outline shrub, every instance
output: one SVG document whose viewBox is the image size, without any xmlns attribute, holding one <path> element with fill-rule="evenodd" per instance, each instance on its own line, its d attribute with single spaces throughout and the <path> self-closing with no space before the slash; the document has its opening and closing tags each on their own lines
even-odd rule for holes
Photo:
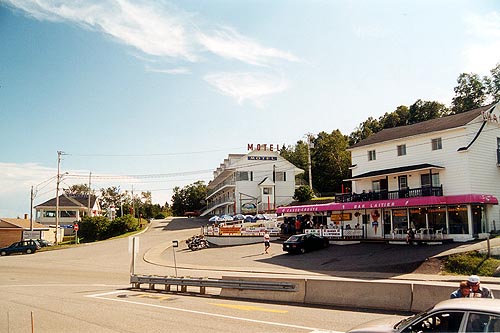
<svg viewBox="0 0 500 333">
<path fill-rule="evenodd" d="M 295 191 L 293 198 L 294 199 L 299 201 L 300 202 L 308 201 L 314 197 L 314 193 L 310 187 L 308 186 L 303 185 L 303 186 L 298 187 Z"/>
<path fill-rule="evenodd" d="M 162 213 L 160 213 L 156 215 L 155 218 L 156 219 L 165 219 L 165 215 Z"/>
<path fill-rule="evenodd" d="M 457 274 L 462 275 L 468 275 L 475 274 L 483 276 L 492 276 L 497 267 L 500 266 L 500 260 L 491 258 L 488 259 L 486 254 L 482 254 L 476 251 L 472 251 L 474 252 L 470 252 L 452 255 L 447 258 L 444 263 L 444 270 L 449 273 Z"/>
</svg>

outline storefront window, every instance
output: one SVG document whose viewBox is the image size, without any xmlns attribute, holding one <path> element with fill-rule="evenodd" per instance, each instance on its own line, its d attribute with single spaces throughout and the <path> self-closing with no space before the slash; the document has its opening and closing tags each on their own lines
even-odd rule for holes
<svg viewBox="0 0 500 333">
<path fill-rule="evenodd" d="M 449 234 L 469 234 L 468 222 L 467 211 L 467 206 L 463 205 L 459 205 L 457 206 L 448 206 L 448 211 L 449 227 L 450 227 Z"/>
<path fill-rule="evenodd" d="M 425 209 L 417 208 L 412 208 L 409 210 L 410 214 L 410 224 L 413 225 L 416 230 L 420 229 L 421 228 L 426 228 L 426 224 Z"/>
<path fill-rule="evenodd" d="M 429 227 L 434 229 L 434 231 L 442 229 L 444 232 L 446 229 L 446 208 L 444 207 L 430 207 L 427 209 L 428 217 Z"/>
<path fill-rule="evenodd" d="M 393 217 L 393 227 L 396 228 L 408 228 L 408 221 L 407 210 L 405 209 L 395 209 L 392 211 Z"/>
</svg>

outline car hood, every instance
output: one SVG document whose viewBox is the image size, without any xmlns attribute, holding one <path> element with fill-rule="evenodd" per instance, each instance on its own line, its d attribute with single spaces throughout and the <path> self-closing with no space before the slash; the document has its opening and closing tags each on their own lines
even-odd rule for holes
<svg viewBox="0 0 500 333">
<path fill-rule="evenodd" d="M 394 325 L 401 320 L 401 316 L 391 316 L 383 318 L 377 319 L 364 323 L 353 328 L 346 332 L 350 333 L 367 333 L 398 332 L 394 329 Z"/>
</svg>

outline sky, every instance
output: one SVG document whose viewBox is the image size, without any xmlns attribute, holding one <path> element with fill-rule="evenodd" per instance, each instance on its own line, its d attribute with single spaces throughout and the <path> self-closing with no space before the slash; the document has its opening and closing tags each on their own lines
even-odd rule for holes
<svg viewBox="0 0 500 333">
<path fill-rule="evenodd" d="M 95 191 L 115 185 L 122 191 L 151 192 L 154 203 L 170 202 L 173 188 L 213 179 L 213 172 L 230 153 L 247 153 L 248 144 L 294 145 L 309 133 L 331 132 L 338 129 L 347 136 L 369 117 L 377 118 L 401 105 L 409 106 L 419 99 L 439 102 L 450 106 L 459 73 L 488 75 L 500 60 L 500 3 L 495 0 L 272 0 L 151 1 L 129 0 L 62 1 L 58 0 L 0 0 L 0 217 L 21 217 L 30 210 L 32 188 L 34 206 L 55 197 L 58 165 L 61 176 L 61 188 L 88 182 Z"/>
</svg>

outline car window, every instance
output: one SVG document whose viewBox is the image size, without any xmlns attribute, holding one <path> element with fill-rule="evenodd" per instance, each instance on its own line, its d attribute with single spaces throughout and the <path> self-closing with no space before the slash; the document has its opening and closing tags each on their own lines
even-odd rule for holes
<svg viewBox="0 0 500 333">
<path fill-rule="evenodd" d="M 461 325 L 464 314 L 463 312 L 451 311 L 446 311 L 444 312 L 433 313 L 426 316 L 418 319 L 401 332 L 406 333 L 415 333 L 438 332 L 450 332 L 448 333 L 458 332 Z"/>
<path fill-rule="evenodd" d="M 500 332 L 500 316 L 496 315 L 487 314 L 481 313 L 470 313 L 467 319 L 466 330 L 467 333 L 472 332 Z"/>
</svg>

